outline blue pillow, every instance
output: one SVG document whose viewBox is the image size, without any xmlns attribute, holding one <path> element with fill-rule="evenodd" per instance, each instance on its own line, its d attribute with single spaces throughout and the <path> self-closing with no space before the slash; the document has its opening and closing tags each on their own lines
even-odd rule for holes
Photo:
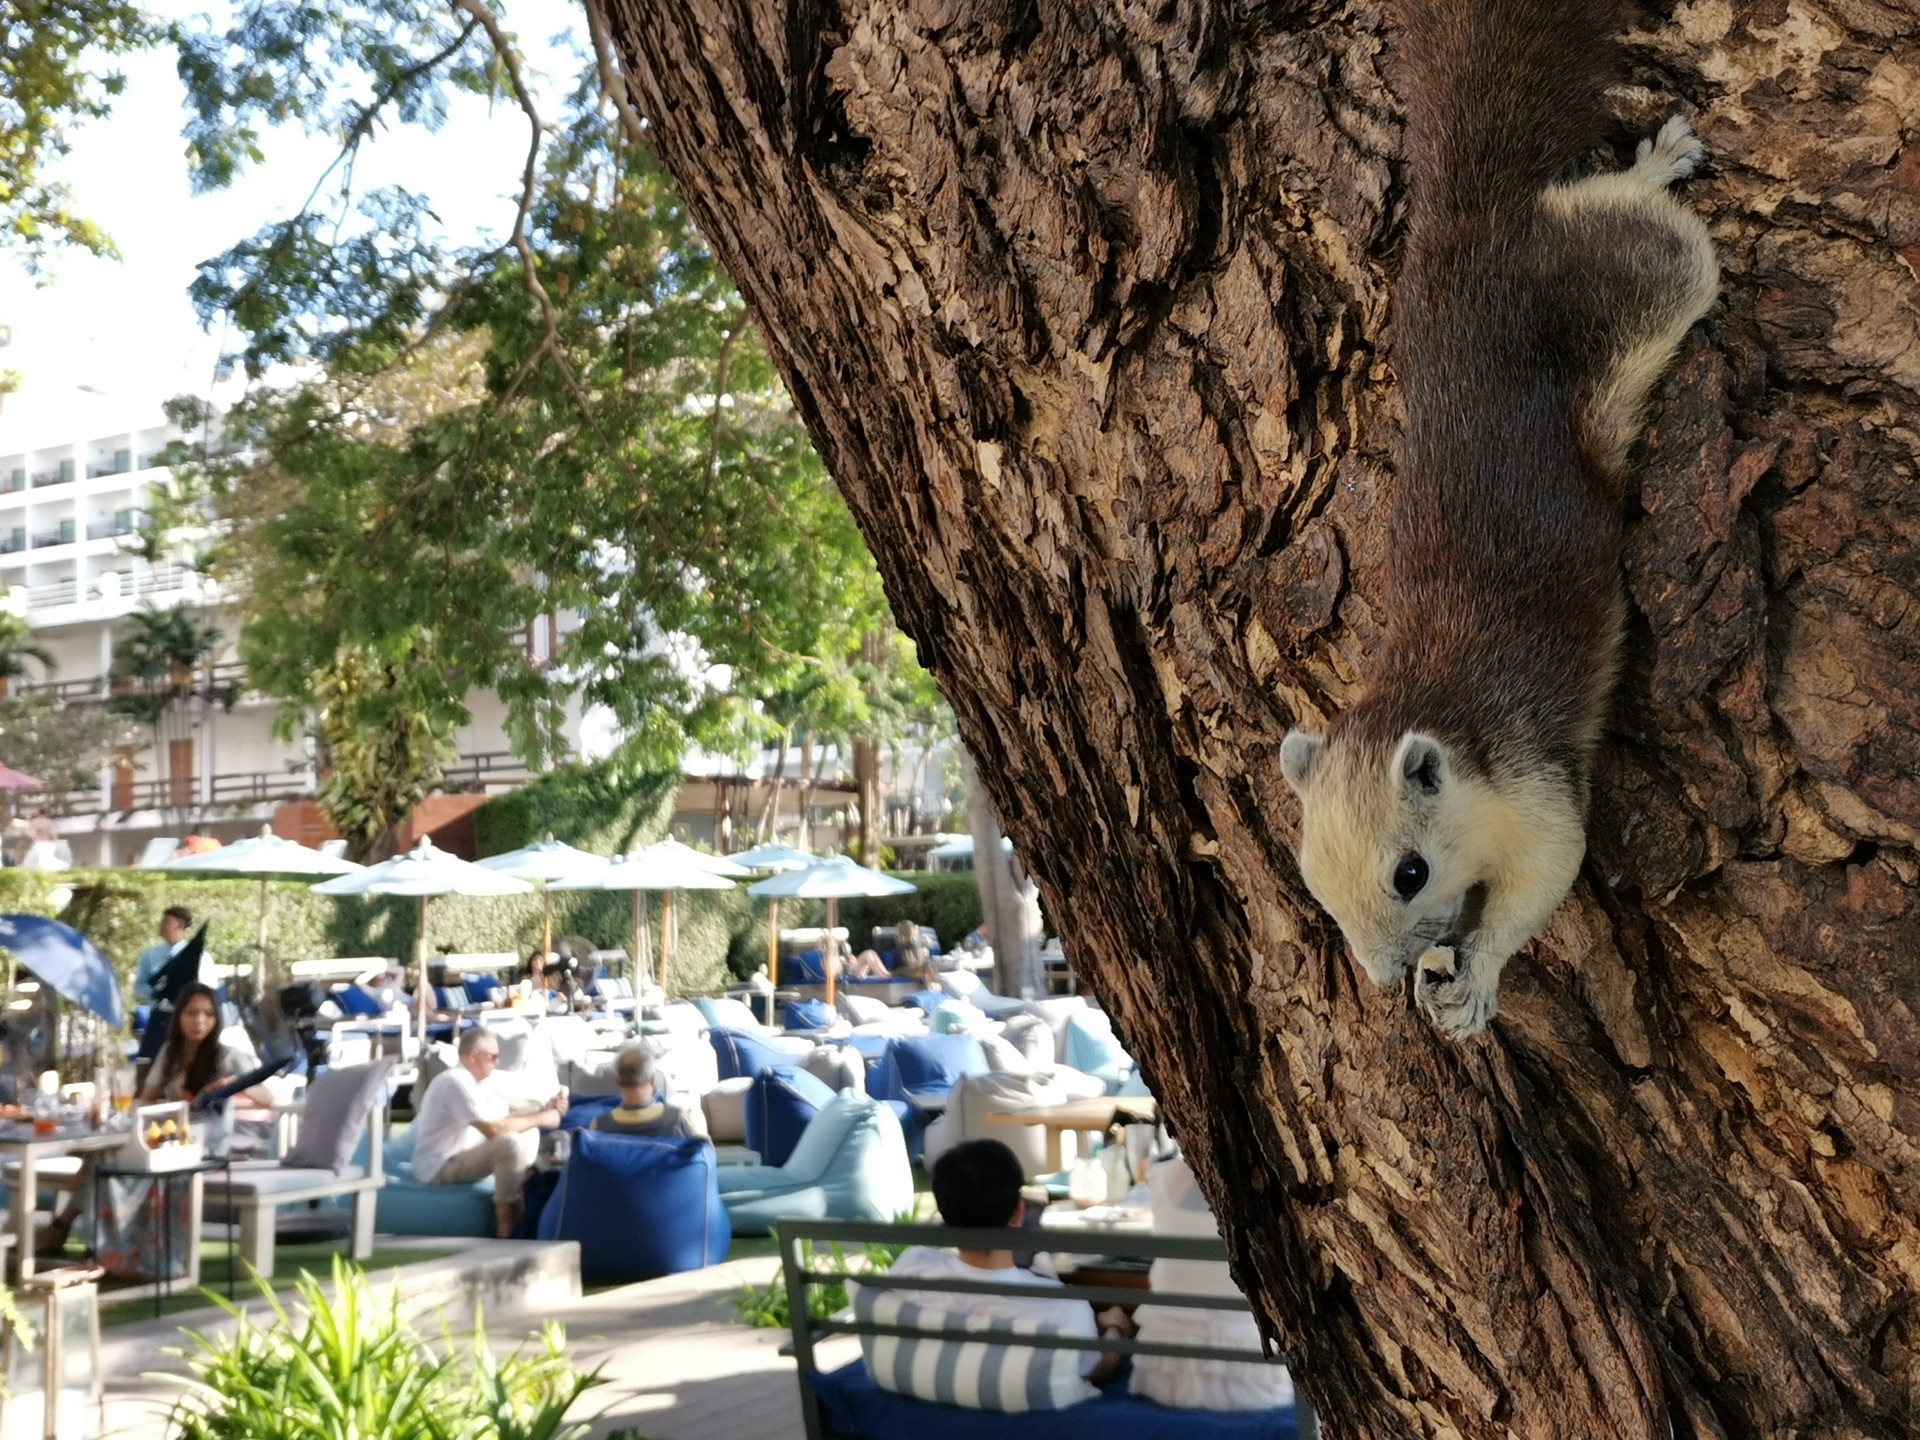
<svg viewBox="0 0 1920 1440">
<path fill-rule="evenodd" d="M 811 1030 L 826 1029 L 835 1023 L 837 1016 L 834 1009 L 818 998 L 802 1001 L 785 1003 L 782 1008 L 784 1027 L 789 1030 Z"/>
<path fill-rule="evenodd" d="M 937 989 L 927 989 L 910 994 L 902 1001 L 902 1005 L 920 1009 L 929 1016 L 942 1004 L 951 998 L 944 991 Z"/>
<path fill-rule="evenodd" d="M 377 997 L 360 985 L 347 985 L 334 992 L 332 997 L 345 1015 L 357 1018 L 374 1018 L 384 1014 L 383 1008 Z"/>
<path fill-rule="evenodd" d="M 783 1166 L 813 1117 L 835 1097 L 832 1088 L 808 1071 L 785 1066 L 762 1071 L 755 1079 L 748 1094 L 745 1115 L 745 1145 L 758 1153 L 762 1165 Z"/>
<path fill-rule="evenodd" d="M 717 1028 L 707 1031 L 708 1038 L 716 1053 L 719 1079 L 752 1078 L 764 1070 L 790 1064 L 792 1057 L 789 1053 L 767 1046 L 755 1037 L 738 1031 Z"/>
<path fill-rule="evenodd" d="M 469 976 L 463 978 L 462 987 L 469 1003 L 476 1004 L 484 1004 L 496 1002 L 502 994 L 502 986 L 492 977 Z"/>
</svg>

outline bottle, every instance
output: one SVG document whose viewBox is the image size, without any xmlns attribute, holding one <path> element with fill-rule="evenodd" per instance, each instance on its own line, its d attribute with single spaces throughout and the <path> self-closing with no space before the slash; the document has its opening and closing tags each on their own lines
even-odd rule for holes
<svg viewBox="0 0 1920 1440">
<path fill-rule="evenodd" d="M 1085 1209 L 1104 1203 L 1107 1197 L 1107 1180 L 1097 1149 L 1077 1158 L 1069 1174 L 1069 1198 L 1077 1208 Z"/>
<path fill-rule="evenodd" d="M 1107 1141 L 1100 1153 L 1106 1180 L 1106 1200 L 1109 1205 L 1123 1205 L 1131 1188 L 1131 1175 L 1127 1162 L 1124 1130 L 1117 1123 L 1109 1130 Z"/>
</svg>

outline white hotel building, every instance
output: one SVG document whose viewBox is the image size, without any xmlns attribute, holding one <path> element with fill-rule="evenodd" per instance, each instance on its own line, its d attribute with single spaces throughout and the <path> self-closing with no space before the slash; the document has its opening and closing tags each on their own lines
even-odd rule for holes
<svg viewBox="0 0 1920 1440">
<path fill-rule="evenodd" d="M 77 865 L 118 865 L 137 859 L 149 839 L 196 830 L 230 840 L 254 832 L 283 805 L 311 795 L 316 780 L 311 745 L 303 738 L 290 743 L 272 737 L 278 703 L 247 692 L 233 651 L 238 625 L 227 596 L 189 567 L 176 563 L 149 564 L 135 552 L 150 489 L 169 477 L 157 459 L 171 442 L 185 438 L 159 411 L 114 416 L 108 426 L 38 416 L 28 395 L 11 397 L 0 421 L 0 602 L 22 615 L 58 665 L 15 684 L 45 688 L 67 706 L 103 706 L 110 696 L 113 650 L 129 615 L 144 607 L 188 607 L 222 634 L 219 654 L 193 678 L 190 697 L 175 702 L 158 728 L 132 719 L 96 793 L 71 796 L 50 809 Z M 512 756 L 503 731 L 504 708 L 494 695 L 472 696 L 473 723 L 456 735 L 459 757 L 448 776 L 460 789 L 481 793 L 522 782 L 527 770 Z M 535 659 L 544 659 L 554 642 L 549 627 L 536 625 L 524 639 Z M 19 797 L 24 814 L 35 808 L 31 794 Z M 93 407 L 96 420 L 109 418 L 104 403 Z"/>
</svg>

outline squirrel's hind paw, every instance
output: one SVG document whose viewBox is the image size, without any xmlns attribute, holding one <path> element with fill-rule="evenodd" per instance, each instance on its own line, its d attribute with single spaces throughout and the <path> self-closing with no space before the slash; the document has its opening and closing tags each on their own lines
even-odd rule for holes
<svg viewBox="0 0 1920 1440">
<path fill-rule="evenodd" d="M 1631 173 L 1654 187 L 1664 188 L 1695 173 L 1705 159 L 1706 149 L 1687 119 L 1676 114 L 1668 119 L 1655 137 L 1641 140 L 1637 148 L 1635 164 Z"/>
</svg>

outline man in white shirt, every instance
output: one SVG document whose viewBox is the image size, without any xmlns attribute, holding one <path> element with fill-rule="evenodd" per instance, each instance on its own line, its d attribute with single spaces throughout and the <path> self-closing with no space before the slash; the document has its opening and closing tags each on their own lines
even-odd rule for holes
<svg viewBox="0 0 1920 1440">
<path fill-rule="evenodd" d="M 525 1181 L 538 1154 L 539 1131 L 557 1128 L 568 1107 L 564 1091 L 556 1095 L 545 1109 L 514 1114 L 509 1100 L 492 1082 L 500 1056 L 499 1041 L 487 1027 L 476 1026 L 459 1037 L 459 1065 L 434 1078 L 419 1101 L 413 1123 L 416 1138 L 413 1165 L 414 1179 L 427 1184 L 468 1184 L 491 1173 L 495 1181 L 496 1228 L 500 1238 L 508 1237 L 520 1219 Z"/>
<path fill-rule="evenodd" d="M 907 1292 L 928 1305 L 1000 1319 L 1036 1319 L 1085 1338 L 1131 1334 L 1123 1311 L 1113 1307 L 1097 1316 L 1085 1300 L 1047 1299 L 1047 1291 L 1061 1287 L 1058 1279 L 1015 1266 L 1013 1250 L 938 1249 L 918 1245 L 902 1252 L 891 1269 L 891 1276 L 970 1280 L 1032 1286 L 1033 1298 L 948 1292 Z M 1009 1147 L 997 1140 L 965 1141 L 939 1156 L 930 1181 L 943 1223 L 960 1228 L 1020 1227 L 1024 1220 L 1026 1203 L 1019 1193 L 1024 1182 L 1022 1166 Z M 1082 1354 L 1082 1372 L 1092 1384 L 1104 1384 L 1118 1372 L 1123 1356 L 1087 1351 Z"/>
</svg>

